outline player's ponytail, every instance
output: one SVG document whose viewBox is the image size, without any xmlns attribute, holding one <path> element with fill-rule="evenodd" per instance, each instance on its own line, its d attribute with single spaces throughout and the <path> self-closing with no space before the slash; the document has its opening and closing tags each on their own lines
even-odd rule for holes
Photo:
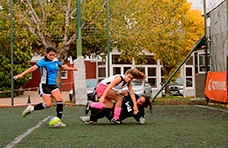
<svg viewBox="0 0 228 148">
<path fill-rule="evenodd" d="M 146 77 L 144 73 L 135 68 L 131 69 L 128 69 L 125 74 L 132 74 L 135 79 L 137 79 L 144 80 Z"/>
<path fill-rule="evenodd" d="M 143 95 L 142 97 L 146 98 L 145 99 L 145 104 L 144 102 L 143 107 L 147 107 L 150 106 L 150 113 L 152 113 L 152 106 L 150 100 L 148 96 Z"/>
</svg>

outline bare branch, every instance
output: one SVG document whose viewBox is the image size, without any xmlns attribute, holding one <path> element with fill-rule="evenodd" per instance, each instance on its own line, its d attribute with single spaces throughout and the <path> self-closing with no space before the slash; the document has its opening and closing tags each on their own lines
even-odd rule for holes
<svg viewBox="0 0 228 148">
<path fill-rule="evenodd" d="M 96 20 L 98 16 L 99 18 L 100 13 L 104 12 L 101 10 L 100 10 L 95 17 Z M 103 8 L 106 4 L 106 0 L 102 6 Z"/>
<path fill-rule="evenodd" d="M 65 45 L 69 45 L 73 43 L 77 40 L 77 35 L 78 34 L 74 33 L 69 40 Z"/>
<path fill-rule="evenodd" d="M 42 11 L 43 16 L 43 20 L 46 20 L 46 16 L 43 5 L 43 1 L 42 0 L 38 1 L 40 2 L 40 6 Z"/>
<path fill-rule="evenodd" d="M 38 40 L 38 41 L 42 42 L 42 43 L 44 46 L 45 48 L 47 45 L 47 44 L 45 40 L 45 38 L 42 33 L 38 31 L 35 33 L 32 28 L 30 24 L 27 22 L 26 23 L 26 24 L 31 34 L 32 33 Z"/>
<path fill-rule="evenodd" d="M 32 6 L 31 2 L 28 0 L 26 0 L 28 4 L 28 5 L 30 8 L 32 13 L 35 17 L 35 18 L 39 23 L 40 21 L 40 20 L 38 16 Z"/>
<path fill-rule="evenodd" d="M 76 10 L 77 12 L 77 8 L 75 8 L 70 14 L 70 18 L 72 18 L 74 13 L 77 13 Z M 83 4 L 81 3 L 85 2 L 85 0 L 81 0 L 80 4 Z"/>
<path fill-rule="evenodd" d="M 37 34 L 34 32 L 31 26 L 27 21 L 26 24 L 30 32 L 31 33 L 38 38 Z"/>
<path fill-rule="evenodd" d="M 76 14 L 77 9 L 76 7 L 71 13 L 70 16 L 71 19 L 72 17 L 75 12 Z"/>
<path fill-rule="evenodd" d="M 63 11 L 65 11 L 65 6 L 62 5 L 60 0 L 59 3 L 54 3 Z"/>
</svg>

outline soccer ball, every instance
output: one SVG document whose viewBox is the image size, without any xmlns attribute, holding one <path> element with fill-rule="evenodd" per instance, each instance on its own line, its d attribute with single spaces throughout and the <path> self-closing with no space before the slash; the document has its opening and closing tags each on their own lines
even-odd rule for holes
<svg viewBox="0 0 228 148">
<path fill-rule="evenodd" d="M 49 121 L 49 123 L 50 127 L 55 128 L 56 128 L 60 127 L 61 121 L 58 117 L 52 117 Z"/>
</svg>

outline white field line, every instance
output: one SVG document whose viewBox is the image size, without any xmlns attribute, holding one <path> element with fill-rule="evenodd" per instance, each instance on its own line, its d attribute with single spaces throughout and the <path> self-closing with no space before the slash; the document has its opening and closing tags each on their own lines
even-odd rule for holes
<svg viewBox="0 0 228 148">
<path fill-rule="evenodd" d="M 41 121 L 35 126 L 29 129 L 24 133 L 21 135 L 17 137 L 4 148 L 12 148 L 13 147 L 18 143 L 25 137 L 35 130 L 35 129 L 39 128 L 42 124 L 50 118 L 52 117 L 50 116 L 47 117 L 43 120 Z"/>
<path fill-rule="evenodd" d="M 228 113 L 228 110 L 219 109 L 211 107 L 200 105 L 194 105 L 202 108 L 207 108 L 208 109 L 220 111 Z"/>
</svg>

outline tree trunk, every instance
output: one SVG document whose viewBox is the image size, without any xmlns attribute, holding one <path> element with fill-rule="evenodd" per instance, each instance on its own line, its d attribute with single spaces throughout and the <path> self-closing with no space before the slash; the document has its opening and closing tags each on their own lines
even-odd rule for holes
<svg viewBox="0 0 228 148">
<path fill-rule="evenodd" d="M 170 96 L 169 91 L 169 85 L 168 83 L 165 87 L 165 97 L 169 97 Z M 163 68 L 164 75 L 168 75 L 169 71 L 170 70 L 166 70 L 169 69 L 164 67 Z M 166 81 L 164 83 L 167 81 L 164 79 Z"/>
<path fill-rule="evenodd" d="M 168 83 L 165 87 L 165 97 L 169 97 L 170 93 L 169 95 L 169 86 Z"/>
</svg>

